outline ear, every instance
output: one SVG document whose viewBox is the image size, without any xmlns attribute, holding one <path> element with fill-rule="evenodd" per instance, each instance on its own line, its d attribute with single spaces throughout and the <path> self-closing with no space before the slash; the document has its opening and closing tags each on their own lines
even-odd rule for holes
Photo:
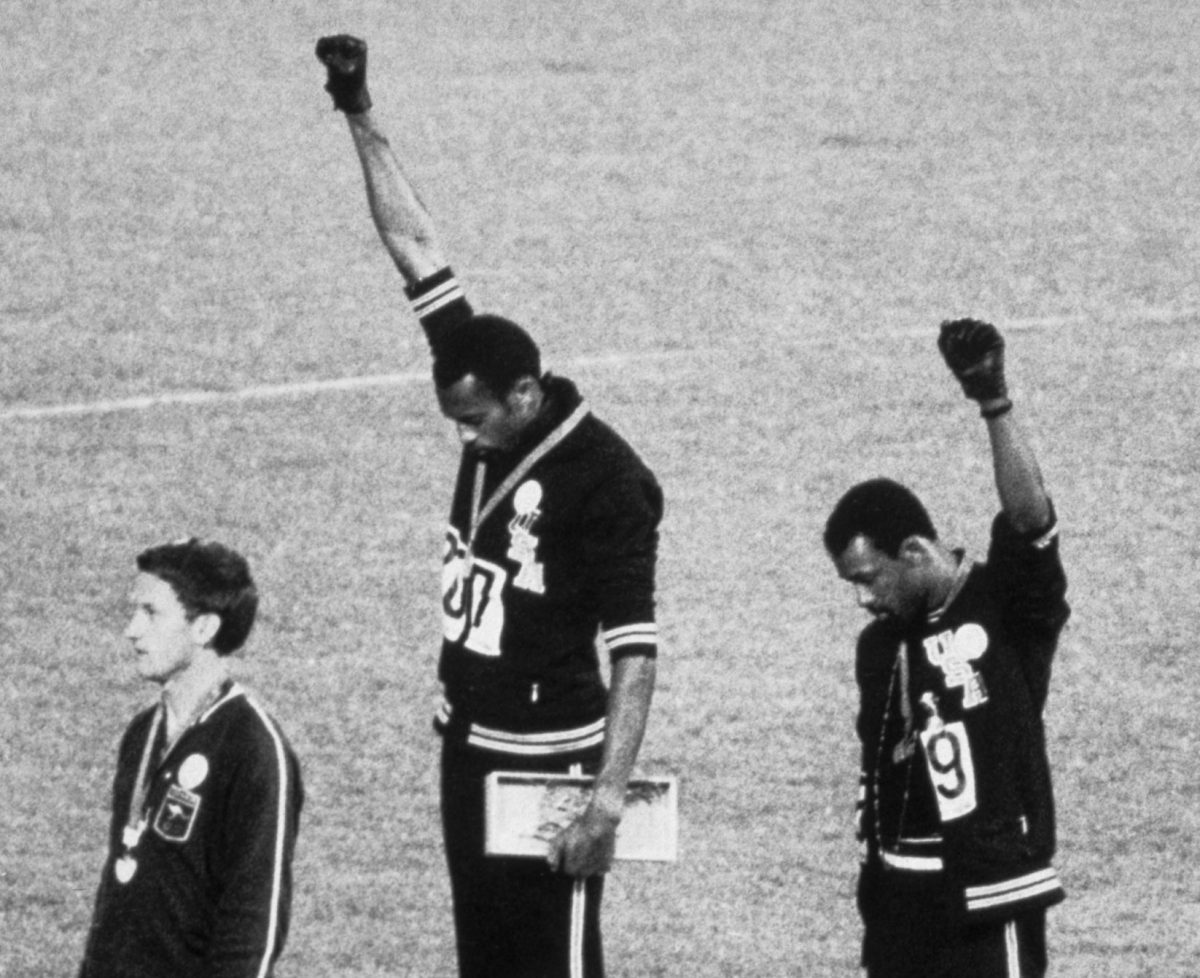
<svg viewBox="0 0 1200 978">
<path fill-rule="evenodd" d="M 524 375 L 517 380 L 510 391 L 509 398 L 510 406 L 524 413 L 532 413 L 539 407 L 542 390 L 539 380 L 531 375 Z"/>
<path fill-rule="evenodd" d="M 199 614 L 191 623 L 191 630 L 194 641 L 201 647 L 210 647 L 211 643 L 222 625 L 220 616 L 214 613 Z"/>
<path fill-rule="evenodd" d="M 911 567 L 921 566 L 929 561 L 933 555 L 933 543 L 920 535 L 913 534 L 903 540 L 898 551 L 898 558 Z"/>
</svg>

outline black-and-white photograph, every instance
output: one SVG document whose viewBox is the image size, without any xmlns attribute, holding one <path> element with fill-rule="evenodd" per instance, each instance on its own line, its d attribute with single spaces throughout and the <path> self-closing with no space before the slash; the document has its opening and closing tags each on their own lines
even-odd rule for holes
<svg viewBox="0 0 1200 978">
<path fill-rule="evenodd" d="M 17 1 L 3 11 L 5 136 L 0 142 L 0 892 L 0 978 L 1193 978 L 1200 973 L 1200 685 L 1195 634 L 1200 630 L 1200 6 L 1175 0 L 682 0 L 561 3 L 520 0 Z"/>
</svg>

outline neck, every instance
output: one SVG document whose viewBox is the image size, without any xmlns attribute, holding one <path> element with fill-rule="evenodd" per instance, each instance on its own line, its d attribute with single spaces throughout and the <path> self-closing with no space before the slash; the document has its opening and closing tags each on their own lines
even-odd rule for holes
<svg viewBox="0 0 1200 978">
<path fill-rule="evenodd" d="M 937 558 L 931 585 L 928 594 L 928 604 L 927 613 L 932 614 L 938 612 L 946 606 L 954 594 L 958 585 L 962 562 L 961 555 L 947 550 L 939 545 L 936 551 Z"/>
<path fill-rule="evenodd" d="M 207 707 L 219 686 L 229 678 L 229 672 L 225 659 L 207 648 L 185 672 L 169 680 L 163 689 L 163 700 L 166 710 L 168 736 L 172 738 L 193 722 L 197 714 Z"/>
</svg>

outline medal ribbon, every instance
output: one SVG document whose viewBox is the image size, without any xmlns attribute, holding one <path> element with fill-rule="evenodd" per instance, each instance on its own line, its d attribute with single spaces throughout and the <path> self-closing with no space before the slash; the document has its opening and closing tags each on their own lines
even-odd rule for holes
<svg viewBox="0 0 1200 978">
<path fill-rule="evenodd" d="M 140 838 L 139 825 L 148 792 L 149 780 L 149 769 L 155 741 L 165 713 L 165 704 L 160 704 L 155 713 L 143 750 L 136 779 L 130 801 L 126 824 L 123 835 L 123 842 L 127 851 L 135 847 Z"/>
<path fill-rule="evenodd" d="M 157 735 L 166 713 L 166 704 L 161 702 L 156 711 L 143 751 L 130 803 L 123 839 L 127 851 L 135 847 L 140 838 L 139 826 L 149 789 L 151 760 Z M 196 724 L 200 719 L 233 685 L 229 679 L 223 677 L 202 699 L 175 736 L 164 745 L 163 758 L 168 755 L 186 731 Z"/>
<path fill-rule="evenodd" d="M 881 810 L 882 769 L 887 761 L 885 748 L 893 698 L 897 701 L 904 727 L 904 735 L 895 747 L 908 746 L 902 759 L 894 750 L 890 762 L 897 765 L 903 759 L 907 764 L 905 784 L 896 832 L 897 842 L 902 838 L 911 788 L 912 754 L 908 750 L 915 750 L 915 745 L 910 743 L 913 729 L 913 711 L 910 699 L 909 682 L 909 664 L 907 654 L 907 643 L 901 639 L 893 665 L 885 702 L 874 768 L 872 774 L 873 814 L 876 842 L 882 851 L 885 846 Z"/>
<path fill-rule="evenodd" d="M 486 474 L 486 463 L 482 458 L 477 462 L 472 489 L 472 503 L 468 537 L 466 543 L 466 567 L 470 568 L 475 538 L 479 528 L 501 502 L 526 476 L 533 467 L 571 433 L 590 411 L 585 403 L 581 402 L 573 412 L 535 447 L 522 460 L 491 494 L 481 508 L 484 478 Z"/>
</svg>

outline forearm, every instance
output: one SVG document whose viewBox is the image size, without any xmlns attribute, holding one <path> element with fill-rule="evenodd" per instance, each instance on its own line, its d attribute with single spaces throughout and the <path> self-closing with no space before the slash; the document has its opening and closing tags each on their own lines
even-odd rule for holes
<svg viewBox="0 0 1200 978">
<path fill-rule="evenodd" d="M 363 172 L 371 214 L 380 237 L 407 284 L 411 285 L 427 277 L 446 265 L 432 219 L 403 170 L 387 138 L 374 122 L 370 110 L 346 117 Z"/>
<path fill-rule="evenodd" d="M 635 765 L 646 727 L 656 679 L 656 659 L 643 655 L 629 655 L 616 659 L 613 664 L 606 724 L 606 735 L 601 765 L 596 778 L 593 805 L 610 817 L 619 819 L 623 810 L 627 784 Z"/>
<path fill-rule="evenodd" d="M 1001 506 L 1014 530 L 1020 533 L 1026 533 L 1045 528 L 1051 517 L 1050 504 L 1033 449 L 1014 417 L 1014 409 L 986 421 L 991 446 L 995 479 Z"/>
<path fill-rule="evenodd" d="M 1008 395 L 1004 364 L 1005 341 L 993 324 L 969 318 L 942 322 L 937 344 L 948 366 L 959 382 L 967 398 L 977 403 L 988 428 L 996 484 L 1002 508 L 1010 526 L 1020 534 L 1046 528 L 1051 516 L 1051 507 L 1032 448 L 1013 417 L 1013 405 Z"/>
</svg>

